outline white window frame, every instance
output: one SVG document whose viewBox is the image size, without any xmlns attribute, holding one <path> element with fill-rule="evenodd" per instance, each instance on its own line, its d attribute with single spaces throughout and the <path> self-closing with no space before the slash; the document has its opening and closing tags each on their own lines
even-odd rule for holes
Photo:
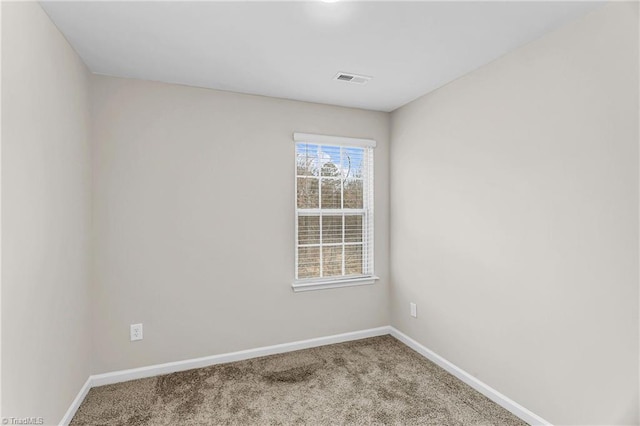
<svg viewBox="0 0 640 426">
<path fill-rule="evenodd" d="M 295 256 L 293 290 L 297 292 L 373 284 L 378 278 L 374 273 L 374 189 L 373 150 L 377 144 L 375 140 L 295 132 L 293 138 L 295 144 L 301 143 L 345 147 L 358 147 L 371 149 L 370 159 L 367 163 L 366 178 L 363 182 L 364 195 L 363 208 L 350 210 L 341 209 L 299 209 L 297 203 L 297 166 L 294 162 L 295 201 Z M 349 212 L 363 215 L 363 227 L 367 227 L 363 234 L 363 259 L 367 259 L 368 270 L 363 275 L 313 278 L 298 279 L 298 220 L 299 216 L 310 215 L 344 214 Z M 319 245 L 321 254 L 323 246 L 321 240 Z M 322 235 L 322 226 L 319 231 Z"/>
</svg>

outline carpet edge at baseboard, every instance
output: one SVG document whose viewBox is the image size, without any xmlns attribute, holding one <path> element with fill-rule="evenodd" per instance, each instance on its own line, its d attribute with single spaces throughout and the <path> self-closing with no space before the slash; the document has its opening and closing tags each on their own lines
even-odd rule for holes
<svg viewBox="0 0 640 426">
<path fill-rule="evenodd" d="M 417 352 L 460 380 L 502 407 L 529 424 L 534 425 L 552 426 L 552 424 L 501 393 L 480 380 L 405 334 L 394 327 L 390 326 L 390 334 L 404 344 Z"/>
<path fill-rule="evenodd" d="M 68 426 L 90 389 L 94 387 L 151 377 L 215 365 L 282 353 L 345 342 L 379 336 L 392 334 L 390 325 L 327 336 L 291 342 L 221 354 L 153 365 L 92 375 L 86 381 L 60 422 L 60 426 Z"/>
<path fill-rule="evenodd" d="M 390 335 L 499 405 L 529 424 L 551 426 L 551 423 L 522 406 L 468 373 L 426 347 L 392 326 L 380 327 L 304 340 L 216 355 L 154 365 L 93 375 L 89 376 L 60 422 L 61 426 L 66 426 L 70 423 L 85 397 L 91 388 L 106 385 L 204 367 L 282 353 L 362 339 L 385 335 Z"/>
</svg>

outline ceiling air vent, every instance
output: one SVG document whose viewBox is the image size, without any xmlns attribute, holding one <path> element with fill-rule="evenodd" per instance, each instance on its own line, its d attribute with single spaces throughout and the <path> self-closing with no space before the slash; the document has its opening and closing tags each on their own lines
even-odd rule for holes
<svg viewBox="0 0 640 426">
<path fill-rule="evenodd" d="M 340 72 L 335 75 L 334 80 L 352 83 L 362 85 L 367 83 L 371 78 L 371 77 L 353 74 L 349 73 Z"/>
</svg>

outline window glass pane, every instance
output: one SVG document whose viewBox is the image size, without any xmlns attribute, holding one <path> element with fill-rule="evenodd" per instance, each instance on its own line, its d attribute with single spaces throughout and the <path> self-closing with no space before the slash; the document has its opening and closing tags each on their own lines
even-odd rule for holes
<svg viewBox="0 0 640 426">
<path fill-rule="evenodd" d="M 323 216 L 322 221 L 322 243 L 342 243 L 342 216 Z"/>
<path fill-rule="evenodd" d="M 321 164 L 321 176 L 339 177 L 340 175 L 341 156 L 340 155 L 340 147 L 328 146 L 321 146 L 321 152 L 320 150 L 319 160 Z"/>
<path fill-rule="evenodd" d="M 363 240 L 362 215 L 346 215 L 345 218 L 345 242 L 362 242 Z"/>
<path fill-rule="evenodd" d="M 363 181 L 359 179 L 346 179 L 344 183 L 344 208 L 355 208 L 359 209 L 363 208 Z"/>
<path fill-rule="evenodd" d="M 320 276 L 320 247 L 298 247 L 298 279 L 309 278 L 316 278 Z"/>
<path fill-rule="evenodd" d="M 297 202 L 298 208 L 319 208 L 318 178 L 302 178 L 298 177 L 297 180 Z"/>
<path fill-rule="evenodd" d="M 349 245 L 345 247 L 345 275 L 359 275 L 363 274 L 362 261 L 362 257 L 363 249 L 362 245 Z"/>
<path fill-rule="evenodd" d="M 343 246 L 323 246 L 322 250 L 323 256 L 323 274 L 325 277 L 340 276 L 342 275 L 342 254 Z"/>
<path fill-rule="evenodd" d="M 338 209 L 342 208 L 341 203 L 341 179 L 326 179 L 322 178 L 321 181 L 321 208 L 326 209 Z"/>
<path fill-rule="evenodd" d="M 365 226 L 365 217 L 369 214 L 370 202 L 365 196 L 373 195 L 364 191 L 365 185 L 369 186 L 373 183 L 369 167 L 373 157 L 372 149 L 349 146 L 336 146 L 301 143 L 296 143 L 296 154 L 297 192 L 296 196 L 297 216 L 297 278 L 302 279 L 351 277 L 371 273 L 369 265 L 372 252 L 364 245 L 370 242 L 373 236 L 368 234 L 371 230 Z M 328 209 L 337 210 L 326 215 Z M 325 215 L 313 210 L 321 209 Z"/>
<path fill-rule="evenodd" d="M 302 176 L 319 176 L 320 164 L 318 160 L 318 145 L 308 144 L 296 144 L 296 157 L 297 175 Z"/>
<path fill-rule="evenodd" d="M 320 227 L 319 216 L 299 216 L 298 221 L 298 241 L 300 245 L 311 244 L 319 244 L 320 240 Z"/>
<path fill-rule="evenodd" d="M 343 178 L 363 178 L 364 162 L 364 149 L 352 147 L 343 147 L 341 160 L 342 164 Z"/>
</svg>

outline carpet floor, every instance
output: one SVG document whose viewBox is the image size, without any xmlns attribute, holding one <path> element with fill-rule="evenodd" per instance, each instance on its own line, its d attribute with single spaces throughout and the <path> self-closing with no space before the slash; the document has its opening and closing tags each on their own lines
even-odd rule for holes
<svg viewBox="0 0 640 426">
<path fill-rule="evenodd" d="M 88 394 L 71 422 L 72 426 L 91 425 L 280 425 L 301 424 L 324 425 L 346 424 L 511 425 L 526 425 L 522 421 L 392 337 L 383 336 L 281 354 L 93 388 Z"/>
</svg>

